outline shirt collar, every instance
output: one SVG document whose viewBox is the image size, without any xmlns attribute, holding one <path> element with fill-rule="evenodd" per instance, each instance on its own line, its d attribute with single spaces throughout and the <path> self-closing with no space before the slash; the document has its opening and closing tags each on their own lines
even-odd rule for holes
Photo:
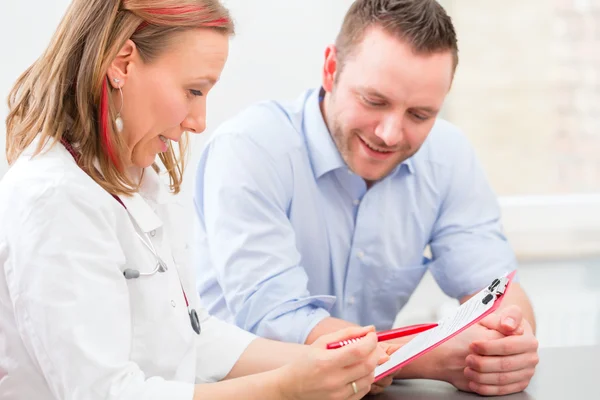
<svg viewBox="0 0 600 400">
<path fill-rule="evenodd" d="M 323 117 L 320 106 L 325 90 L 321 88 L 312 92 L 306 101 L 306 105 L 304 109 L 304 131 L 308 148 L 308 151 L 315 177 L 318 179 L 326 173 L 339 168 L 347 167 L 337 148 Z M 412 157 L 399 164 L 390 174 L 390 176 L 395 175 L 405 167 L 410 174 L 414 173 L 414 165 Z"/>
</svg>

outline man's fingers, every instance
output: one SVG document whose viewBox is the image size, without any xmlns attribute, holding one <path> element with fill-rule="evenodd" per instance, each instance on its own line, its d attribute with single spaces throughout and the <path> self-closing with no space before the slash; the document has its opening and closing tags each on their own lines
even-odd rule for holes
<svg viewBox="0 0 600 400">
<path fill-rule="evenodd" d="M 492 313 L 488 315 L 479 321 L 479 324 L 489 329 L 495 330 L 499 327 L 500 323 L 500 315 L 496 312 L 497 313 Z"/>
<path fill-rule="evenodd" d="M 525 353 L 521 354 L 508 356 L 483 356 L 474 354 L 470 354 L 466 359 L 466 363 L 469 368 L 480 373 L 506 372 L 517 371 L 534 367 L 540 362 L 537 353 Z"/>
<path fill-rule="evenodd" d="M 498 330 L 502 333 L 506 335 L 516 334 L 515 333 L 522 323 L 523 316 L 520 307 L 515 305 L 511 305 L 503 309 L 499 312 L 500 320 L 500 324 Z"/>
<path fill-rule="evenodd" d="M 479 323 L 489 329 L 495 330 L 505 335 L 513 335 L 523 333 L 522 320 L 523 318 L 521 309 L 514 304 L 492 314 L 481 320 Z"/>
<path fill-rule="evenodd" d="M 470 345 L 470 350 L 475 353 L 480 355 L 495 356 L 513 355 L 518 354 L 537 351 L 538 347 L 538 340 L 532 335 L 517 335 L 515 336 L 509 336 L 495 340 L 475 341 Z"/>
<path fill-rule="evenodd" d="M 516 371 L 489 373 L 480 373 L 468 367 L 464 371 L 465 377 L 470 381 L 483 385 L 490 385 L 501 386 L 508 385 L 524 381 L 530 381 L 534 374 L 535 368 L 533 367 L 528 368 Z"/>
<path fill-rule="evenodd" d="M 485 396 L 500 396 L 520 392 L 526 389 L 529 384 L 529 380 L 502 386 L 486 385 L 481 385 L 474 382 L 469 382 L 469 389 L 478 394 Z"/>
<path fill-rule="evenodd" d="M 402 344 L 389 344 L 386 351 L 388 355 L 391 355 L 400 348 L 402 347 Z"/>
</svg>

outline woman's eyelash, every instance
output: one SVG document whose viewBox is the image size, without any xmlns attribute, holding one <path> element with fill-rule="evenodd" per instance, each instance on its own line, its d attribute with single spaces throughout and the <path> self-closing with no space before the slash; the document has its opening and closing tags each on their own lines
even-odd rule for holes
<svg viewBox="0 0 600 400">
<path fill-rule="evenodd" d="M 201 91 L 192 89 L 191 88 L 190 92 L 192 95 L 197 96 L 203 96 L 203 93 Z"/>
</svg>

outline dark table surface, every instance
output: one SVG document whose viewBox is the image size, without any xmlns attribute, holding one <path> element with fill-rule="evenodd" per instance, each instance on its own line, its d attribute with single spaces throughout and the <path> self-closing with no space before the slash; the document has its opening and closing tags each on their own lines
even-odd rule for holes
<svg viewBox="0 0 600 400">
<path fill-rule="evenodd" d="M 501 397 L 508 400 L 559 400 L 600 399 L 600 346 L 591 346 L 589 347 L 568 347 L 539 349 L 540 361 L 536 369 L 536 373 L 528 388 L 523 392 Z M 366 398 L 376 400 L 394 400 L 398 399 L 425 400 L 443 399 L 450 400 L 485 398 L 475 394 L 457 391 L 452 385 L 442 382 L 427 380 L 407 380 L 399 381 L 387 389 L 383 394 Z"/>
</svg>

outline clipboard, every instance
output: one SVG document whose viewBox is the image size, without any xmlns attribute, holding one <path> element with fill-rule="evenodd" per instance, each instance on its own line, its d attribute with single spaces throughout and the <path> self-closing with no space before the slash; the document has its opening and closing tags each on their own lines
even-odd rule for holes
<svg viewBox="0 0 600 400">
<path fill-rule="evenodd" d="M 496 279 L 490 284 L 457 308 L 455 312 L 439 321 L 437 327 L 419 334 L 391 355 L 388 361 L 376 367 L 375 372 L 375 382 L 395 372 L 404 366 L 425 354 L 452 338 L 490 314 L 497 310 L 516 273 L 516 270 L 504 276 Z"/>
</svg>

